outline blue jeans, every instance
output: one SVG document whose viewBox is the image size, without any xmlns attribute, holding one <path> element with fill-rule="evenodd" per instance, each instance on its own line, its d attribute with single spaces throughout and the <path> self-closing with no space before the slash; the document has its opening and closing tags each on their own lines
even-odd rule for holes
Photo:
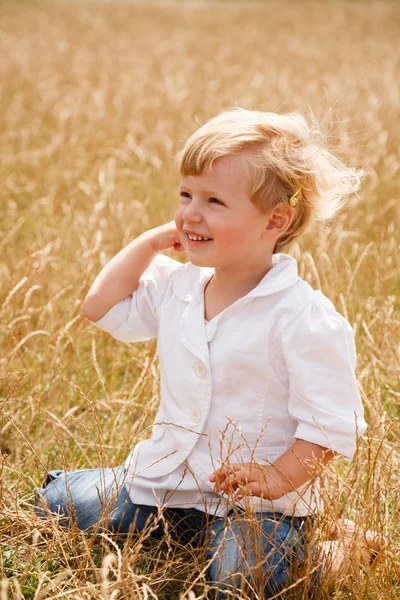
<svg viewBox="0 0 400 600">
<path fill-rule="evenodd" d="M 123 466 L 112 469 L 92 469 L 68 472 L 62 471 L 52 471 L 48 473 L 41 487 L 35 489 L 36 504 L 35 512 L 44 519 L 56 515 L 61 524 L 93 532 L 107 531 L 123 536 L 129 533 L 139 533 L 147 530 L 153 536 L 160 538 L 164 535 L 164 521 L 168 522 L 169 531 L 181 541 L 201 544 L 205 547 L 206 557 L 210 562 L 208 576 L 211 583 L 217 590 L 217 597 L 221 599 L 233 597 L 225 591 L 254 589 L 258 592 L 258 597 L 270 598 L 290 584 L 289 575 L 292 566 L 301 562 L 305 555 L 309 520 L 301 517 L 285 517 L 276 513 L 255 513 L 255 518 L 251 519 L 239 508 L 230 511 L 227 517 L 217 517 L 193 508 L 168 508 L 163 511 L 163 519 L 159 515 L 157 507 L 132 504 L 124 484 L 125 470 Z"/>
</svg>

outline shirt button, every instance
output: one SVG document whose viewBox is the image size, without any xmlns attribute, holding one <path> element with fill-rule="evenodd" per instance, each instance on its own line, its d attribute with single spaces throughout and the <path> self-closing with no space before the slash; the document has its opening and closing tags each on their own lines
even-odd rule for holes
<svg viewBox="0 0 400 600">
<path fill-rule="evenodd" d="M 203 362 L 199 361 L 198 361 L 195 366 L 195 370 L 194 368 L 196 375 L 200 378 L 205 378 L 207 374 L 207 370 Z"/>
<path fill-rule="evenodd" d="M 191 408 L 190 411 L 190 417 L 193 422 L 198 423 L 201 419 L 201 413 L 199 409 L 197 408 Z"/>
</svg>

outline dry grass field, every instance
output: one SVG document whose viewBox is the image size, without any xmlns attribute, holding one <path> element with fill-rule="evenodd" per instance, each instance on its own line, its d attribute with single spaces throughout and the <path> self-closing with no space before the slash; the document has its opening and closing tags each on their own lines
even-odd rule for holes
<svg viewBox="0 0 400 600">
<path fill-rule="evenodd" d="M 389 536 L 389 546 L 374 569 L 367 564 L 341 588 L 322 598 L 400 599 L 399 509 L 400 291 L 400 56 L 400 11 L 397 1 L 326 1 L 159 2 L 75 2 L 4 0 L 0 8 L 1 95 L 0 100 L 0 340 L 0 599 L 118 598 L 147 599 L 209 598 L 202 552 L 166 538 L 162 543 L 134 537 L 124 546 L 109 538 L 68 532 L 34 516 L 32 491 L 49 468 L 73 469 L 119 465 L 155 414 L 158 401 L 158 370 L 155 342 L 126 345 L 95 329 L 81 313 L 81 302 L 100 268 L 120 249 L 141 232 L 173 218 L 179 180 L 174 157 L 184 140 L 206 119 L 233 105 L 268 111 L 312 110 L 326 126 L 330 142 L 351 166 L 365 168 L 366 174 L 359 197 L 351 199 L 336 221 L 308 235 L 289 249 L 299 261 L 301 276 L 328 295 L 355 328 L 358 351 L 358 379 L 369 425 L 352 464 L 339 459 L 327 469 L 323 494 L 326 502 L 321 531 L 340 516 L 353 518 L 361 529 L 373 528 Z M 290 598 L 308 598 L 300 583 L 289 592 Z"/>
</svg>

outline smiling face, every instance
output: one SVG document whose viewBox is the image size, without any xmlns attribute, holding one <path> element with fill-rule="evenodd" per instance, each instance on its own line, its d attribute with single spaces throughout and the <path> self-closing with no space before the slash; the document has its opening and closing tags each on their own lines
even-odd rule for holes
<svg viewBox="0 0 400 600">
<path fill-rule="evenodd" d="M 199 175 L 182 176 L 180 190 L 180 201 L 175 217 L 178 234 L 191 262 L 198 266 L 207 266 L 229 271 L 239 268 L 250 268 L 260 260 L 265 262 L 268 250 L 274 247 L 266 237 L 266 226 L 268 222 L 268 215 L 262 214 L 250 199 L 251 185 L 247 170 L 239 157 L 228 156 L 216 160 L 211 168 Z M 208 240 L 194 241 L 189 238 L 194 236 L 201 236 Z"/>
</svg>

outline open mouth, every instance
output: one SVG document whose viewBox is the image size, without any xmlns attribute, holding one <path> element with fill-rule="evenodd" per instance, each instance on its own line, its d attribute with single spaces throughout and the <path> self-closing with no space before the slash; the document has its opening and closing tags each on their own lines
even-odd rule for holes
<svg viewBox="0 0 400 600">
<path fill-rule="evenodd" d="M 210 238 L 206 238 L 186 233 L 186 236 L 188 241 L 190 245 L 203 245 L 213 240 Z"/>
</svg>

